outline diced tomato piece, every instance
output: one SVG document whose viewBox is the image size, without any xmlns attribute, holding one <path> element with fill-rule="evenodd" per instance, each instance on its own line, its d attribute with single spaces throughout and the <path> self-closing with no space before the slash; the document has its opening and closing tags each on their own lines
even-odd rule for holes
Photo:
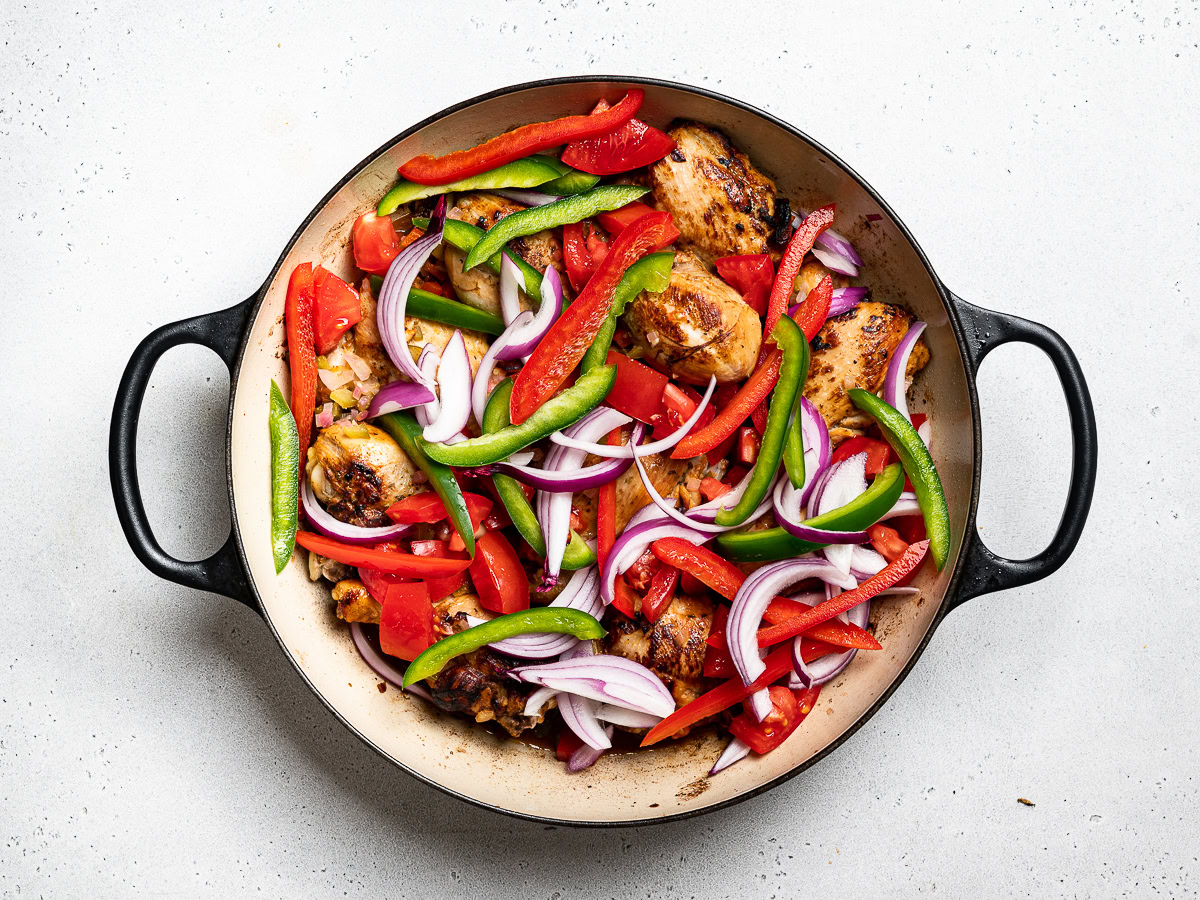
<svg viewBox="0 0 1200 900">
<path fill-rule="evenodd" d="M 737 458 L 739 462 L 749 466 L 753 465 L 757 459 L 761 446 L 761 439 L 755 428 L 743 426 L 738 430 Z"/>
<path fill-rule="evenodd" d="M 527 576 L 513 547 L 501 532 L 491 531 L 483 534 L 476 542 L 476 553 L 469 569 L 472 582 L 484 608 L 502 614 L 517 612 L 529 608 L 530 588 Z"/>
<path fill-rule="evenodd" d="M 381 611 L 379 635 L 381 649 L 386 654 L 405 660 L 412 660 L 434 642 L 433 613 L 429 588 L 425 583 L 392 584 L 388 587 Z"/>
<path fill-rule="evenodd" d="M 314 307 L 314 328 L 316 353 L 327 354 L 335 348 L 342 334 L 361 320 L 360 293 L 344 281 L 318 265 L 314 271 L 315 302 Z"/>
<path fill-rule="evenodd" d="M 568 728 L 564 727 L 560 733 L 557 743 L 556 750 L 556 756 L 559 761 L 567 762 L 573 754 L 583 746 L 583 741 L 572 731 Z"/>
<path fill-rule="evenodd" d="M 452 551 L 447 542 L 438 540 L 412 541 L 411 548 L 413 555 L 447 559 L 466 559 L 465 546 L 458 551 Z M 453 575 L 437 578 L 426 578 L 425 582 L 429 588 L 431 599 L 435 602 L 451 595 L 466 584 L 466 572 L 460 572 Z"/>
<path fill-rule="evenodd" d="M 387 508 L 386 513 L 393 521 L 402 524 L 436 523 L 449 516 L 440 497 L 434 491 L 424 491 L 401 499 Z M 493 506 L 492 500 L 479 494 L 462 492 L 473 525 L 476 530 L 490 512 Z"/>
<path fill-rule="evenodd" d="M 578 223 L 568 224 L 563 227 L 563 256 L 568 279 L 576 293 L 582 290 L 608 252 L 608 239 L 602 230 L 589 220 Z"/>
<path fill-rule="evenodd" d="M 752 307 L 760 316 L 766 313 L 767 301 L 774 279 L 774 268 L 768 254 L 752 254 L 723 257 L 715 260 L 716 269 L 721 278 L 737 290 L 742 296 L 743 301 Z"/>
<path fill-rule="evenodd" d="M 792 734 L 814 706 L 820 691 L 820 685 L 803 691 L 794 692 L 785 687 L 771 685 L 769 692 L 772 703 L 772 711 L 761 723 L 747 710 L 730 722 L 730 732 L 745 743 L 757 754 L 765 754 L 779 746 Z"/>
<path fill-rule="evenodd" d="M 867 530 L 873 548 L 883 556 L 889 562 L 893 562 L 903 556 L 909 545 L 895 530 L 880 523 L 870 526 Z"/>
<path fill-rule="evenodd" d="M 371 274 L 381 275 L 385 274 L 391 262 L 399 252 L 401 244 L 390 217 L 380 217 L 370 211 L 357 219 L 351 229 L 351 241 L 356 265 L 361 269 Z"/>
<path fill-rule="evenodd" d="M 655 212 L 651 207 L 639 201 L 634 201 L 615 210 L 599 213 L 597 217 L 601 225 L 611 237 L 615 237 L 629 225 L 646 215 Z M 672 220 L 667 226 L 660 242 L 652 247 L 648 252 L 656 252 L 673 243 L 681 235 Z"/>
<path fill-rule="evenodd" d="M 610 406 L 640 421 L 650 424 L 652 419 L 660 410 L 663 392 L 668 383 L 667 377 L 641 362 L 609 349 L 606 363 L 617 366 L 617 376 L 613 387 L 605 402 Z"/>
<path fill-rule="evenodd" d="M 705 501 L 710 502 L 723 495 L 731 490 L 730 486 L 710 477 L 704 477 L 700 483 L 700 493 Z"/>
<path fill-rule="evenodd" d="M 880 473 L 887 465 L 892 450 L 888 444 L 880 440 L 860 435 L 848 439 L 839 444 L 832 456 L 831 463 L 836 463 L 860 453 L 867 453 L 866 468 L 866 476 L 871 477 Z"/>
<path fill-rule="evenodd" d="M 888 520 L 888 524 L 897 531 L 899 535 L 906 543 L 913 544 L 926 539 L 927 533 L 923 517 L 919 515 L 912 515 L 893 518 Z"/>
<path fill-rule="evenodd" d="M 725 679 L 735 677 L 736 669 L 726 648 L 720 648 L 708 645 L 706 649 L 703 668 L 703 676 L 710 678 Z"/>
</svg>

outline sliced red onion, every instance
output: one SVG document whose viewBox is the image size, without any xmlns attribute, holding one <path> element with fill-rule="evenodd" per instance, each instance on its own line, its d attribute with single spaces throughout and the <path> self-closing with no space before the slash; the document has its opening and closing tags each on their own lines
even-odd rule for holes
<svg viewBox="0 0 1200 900">
<path fill-rule="evenodd" d="M 323 429 L 329 427 L 333 424 L 333 404 L 330 402 L 326 402 L 321 409 L 315 416 L 315 426 L 319 429 Z"/>
<path fill-rule="evenodd" d="M 674 447 L 689 433 L 706 409 L 716 385 L 716 378 L 712 376 L 706 393 L 686 422 L 668 436 L 638 448 L 639 455 L 645 456 L 664 452 Z M 606 458 L 633 458 L 633 447 L 637 442 L 632 440 L 626 445 L 611 445 L 577 440 L 560 432 L 556 432 L 549 437 L 551 441 L 562 446 L 585 451 L 589 454 Z"/>
<path fill-rule="evenodd" d="M 812 251 L 814 257 L 828 269 L 833 272 L 851 277 L 859 276 L 859 268 L 851 259 L 838 253 L 833 252 L 814 247 Z"/>
<path fill-rule="evenodd" d="M 567 765 L 568 772 L 575 773 L 585 770 L 594 764 L 606 751 L 596 749 L 585 744 L 579 748 L 568 758 Z M 606 727 L 604 732 L 610 743 L 613 729 L 611 725 Z"/>
<path fill-rule="evenodd" d="M 801 397 L 800 408 L 806 479 L 801 491 L 800 506 L 805 507 L 811 506 L 810 500 L 817 478 L 823 474 L 829 465 L 832 455 L 832 448 L 827 426 L 822 416 L 813 404 L 806 397 Z"/>
<path fill-rule="evenodd" d="M 611 747 L 611 730 L 606 735 L 605 728 L 595 716 L 599 703 L 591 698 L 571 693 L 559 692 L 558 697 L 558 707 L 565 724 L 586 745 L 598 751 L 602 751 Z M 562 655 L 562 660 L 585 660 L 595 655 L 594 647 L 591 641 L 579 643 Z"/>
<path fill-rule="evenodd" d="M 730 741 L 710 771 L 709 776 L 713 776 L 744 758 L 750 753 L 751 747 L 734 736 Z"/>
<path fill-rule="evenodd" d="M 512 189 L 499 189 L 494 192 L 515 202 L 531 207 L 542 206 L 561 200 L 562 196 L 552 195 L 532 190 Z"/>
<path fill-rule="evenodd" d="M 851 557 L 851 575 L 861 582 L 883 570 L 887 565 L 887 560 L 881 555 L 869 547 L 855 547 Z"/>
<path fill-rule="evenodd" d="M 744 684 L 749 685 L 765 671 L 757 641 L 757 633 L 763 614 L 773 598 L 787 588 L 803 580 L 814 578 L 848 589 L 856 588 L 857 582 L 828 561 L 817 556 L 789 560 L 767 565 L 751 574 L 739 589 L 732 603 L 726 627 L 726 633 L 730 657 Z"/>
<path fill-rule="evenodd" d="M 420 406 L 436 400 L 434 393 L 423 384 L 396 381 L 392 382 L 380 389 L 372 399 L 367 412 L 367 418 L 372 418 L 389 413 Z"/>
<path fill-rule="evenodd" d="M 851 286 L 832 290 L 830 309 L 826 318 L 830 318 L 842 314 L 854 308 L 869 295 L 869 288 L 861 286 Z M 791 305 L 788 310 L 788 315 L 794 318 L 802 307 L 803 301 Z"/>
<path fill-rule="evenodd" d="M 773 704 L 770 697 L 768 688 L 762 688 L 749 696 L 744 702 L 746 706 L 760 723 L 769 716 L 773 710 Z"/>
<path fill-rule="evenodd" d="M 553 265 L 547 265 L 541 284 L 541 301 L 537 312 L 530 322 L 518 325 L 516 317 L 505 333 L 510 335 L 507 345 L 497 356 L 498 361 L 506 361 L 528 357 L 550 329 L 555 321 L 561 314 L 564 300 L 561 277 Z M 520 277 L 520 271 L 508 256 L 502 256 L 502 279 L 505 275 L 507 261 L 508 277 L 515 280 Z"/>
<path fill-rule="evenodd" d="M 318 503 L 307 478 L 302 478 L 300 488 L 301 504 L 306 518 L 315 530 L 324 535 L 346 543 L 358 545 L 372 545 L 398 539 L 406 534 L 414 527 L 410 524 L 397 524 L 375 527 L 366 527 L 349 524 L 336 519 Z"/>
<path fill-rule="evenodd" d="M 692 508 L 687 515 L 690 520 L 708 523 L 714 523 L 718 512 L 726 508 L 733 508 L 741 499 L 748 487 L 753 474 L 753 468 L 743 476 L 742 480 L 729 491 L 711 500 Z M 771 496 L 769 492 L 760 505 L 752 512 L 746 521 L 754 521 L 763 515 L 771 506 Z"/>
<path fill-rule="evenodd" d="M 524 708 L 522 714 L 527 717 L 535 718 L 542 715 L 544 708 L 551 698 L 555 696 L 558 692 L 551 688 L 540 687 L 530 695 Z"/>
<path fill-rule="evenodd" d="M 669 715 L 675 710 L 675 704 L 671 694 L 652 671 L 636 662 L 612 655 L 599 655 L 582 659 L 565 659 L 543 665 L 514 667 L 508 674 L 525 682 L 554 688 L 558 691 L 662 717 Z"/>
<path fill-rule="evenodd" d="M 633 459 L 644 487 L 655 506 L 667 516 L 681 525 L 704 533 L 713 534 L 726 532 L 737 526 L 722 526 L 703 522 L 681 513 L 663 499 L 654 486 L 641 461 L 642 454 L 635 447 Z"/>
<path fill-rule="evenodd" d="M 513 260 L 509 258 L 507 254 L 502 254 L 501 271 L 499 281 L 499 295 L 501 310 L 501 316 L 507 328 L 521 312 L 519 290 L 523 283 L 520 271 Z M 509 265 L 505 265 L 506 260 Z"/>
<path fill-rule="evenodd" d="M 441 358 L 432 344 L 427 342 L 423 347 L 418 357 L 417 364 L 425 378 L 427 384 L 432 385 L 436 383 L 436 374 Z M 437 417 L 440 413 L 441 405 L 435 395 L 430 401 L 415 409 L 415 417 L 422 428 L 428 427 Z"/>
<path fill-rule="evenodd" d="M 543 468 L 514 464 L 510 460 L 494 464 L 490 469 L 510 476 L 539 490 L 550 492 L 574 492 L 586 490 L 614 481 L 632 465 L 632 458 L 624 459 L 611 459 L 572 471 L 548 471 Z M 643 437 L 648 429 L 643 423 L 637 422 L 631 435 L 631 443 L 635 443 Z"/>
<path fill-rule="evenodd" d="M 907 387 L 906 370 L 913 348 L 926 327 L 926 322 L 916 321 L 910 327 L 896 348 L 888 365 L 883 388 L 882 399 L 895 408 L 911 422 L 907 406 Z"/>
<path fill-rule="evenodd" d="M 568 635 L 553 633 L 528 633 L 489 644 L 493 650 L 516 657 L 534 659 L 545 659 L 570 651 L 579 644 L 578 639 Z M 564 590 L 548 605 L 552 607 L 578 609 L 598 619 L 603 611 L 598 594 L 598 572 L 593 565 L 575 571 Z"/>
<path fill-rule="evenodd" d="M 661 717 L 608 704 L 601 704 L 598 708 L 596 714 L 598 719 L 629 728 L 652 728 L 661 721 Z"/>
<path fill-rule="evenodd" d="M 831 680 L 842 672 L 855 657 L 857 650 L 851 649 L 844 652 L 824 656 L 807 664 L 802 659 L 802 638 L 798 636 L 793 640 L 792 655 L 794 670 L 798 682 L 809 682 L 801 686 L 806 688 L 815 685 L 821 685 Z M 849 623 L 865 629 L 869 623 L 870 607 L 870 599 L 848 610 L 845 618 Z M 841 593 L 840 589 L 832 588 L 829 593 L 831 597 Z"/>
<path fill-rule="evenodd" d="M 803 510 L 800 504 L 801 492 L 795 489 L 787 477 L 779 479 L 772 494 L 772 501 L 775 515 L 779 524 L 793 536 L 810 543 L 825 544 L 862 544 L 870 540 L 866 531 L 849 532 L 815 528 L 804 524 Z"/>
<path fill-rule="evenodd" d="M 377 308 L 377 319 L 381 340 L 388 355 L 394 365 L 414 382 L 432 388 L 413 360 L 407 344 L 405 328 L 405 312 L 409 293 L 419 271 L 435 248 L 442 242 L 445 217 L 445 195 L 439 198 L 431 219 L 429 231 L 400 252 L 390 265 L 381 285 Z"/>
<path fill-rule="evenodd" d="M 443 351 L 437 371 L 437 379 L 439 391 L 439 409 L 436 416 L 423 430 L 423 437 L 427 442 L 436 443 L 446 441 L 461 432 L 467 426 L 471 413 L 471 366 L 469 356 L 461 330 L 456 329 Z"/>
<path fill-rule="evenodd" d="M 612 604 L 615 594 L 615 580 L 617 575 L 622 574 L 631 567 L 651 543 L 663 537 L 680 537 L 698 546 L 711 538 L 691 527 L 681 526 L 664 517 L 651 516 L 635 524 L 632 520 L 617 538 L 605 562 L 600 581 L 601 598 L 605 605 Z M 652 505 L 645 508 L 658 512 Z"/>
<path fill-rule="evenodd" d="M 926 418 L 924 422 L 918 427 L 917 431 L 922 440 L 925 444 L 927 448 L 931 448 L 931 419 Z"/>
<path fill-rule="evenodd" d="M 838 462 L 831 469 L 821 494 L 815 515 L 822 515 L 845 505 L 868 489 L 865 475 L 866 453 L 859 453 Z M 851 566 L 852 546 L 843 544 L 826 546 L 822 551 L 827 559 L 843 573 L 848 574 Z"/>
<path fill-rule="evenodd" d="M 827 228 L 818 235 L 813 243 L 815 247 L 837 254 L 847 259 L 855 266 L 863 266 L 864 262 L 849 240 L 841 233 L 831 228 Z"/>
<path fill-rule="evenodd" d="M 921 511 L 914 492 L 902 492 L 896 503 L 880 520 L 903 516 L 920 515 Z"/>
<path fill-rule="evenodd" d="M 479 368 L 472 383 L 471 392 L 471 407 L 476 420 L 481 426 L 486 405 L 490 393 L 489 389 L 493 371 L 501 353 L 506 350 L 513 330 L 522 328 L 534 319 L 534 314 L 528 310 L 518 313 L 509 326 L 489 347 L 481 361 Z"/>
</svg>

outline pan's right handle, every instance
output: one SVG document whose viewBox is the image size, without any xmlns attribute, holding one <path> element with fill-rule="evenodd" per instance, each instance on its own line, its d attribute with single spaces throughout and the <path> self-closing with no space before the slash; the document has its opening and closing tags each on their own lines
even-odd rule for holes
<svg viewBox="0 0 1200 900">
<path fill-rule="evenodd" d="M 163 551 L 153 533 L 143 504 L 137 473 L 136 454 L 137 429 L 145 392 L 152 372 L 159 358 L 170 348 L 187 343 L 201 344 L 216 352 L 232 372 L 236 362 L 238 348 L 254 301 L 253 297 L 225 310 L 179 321 L 160 327 L 145 338 L 134 351 L 120 382 L 110 428 L 109 456 L 110 476 L 119 519 L 127 539 L 136 556 L 151 572 L 178 584 L 229 596 L 259 611 L 236 548 L 232 531 L 220 549 L 210 557 L 195 561 L 180 560 Z"/>
<path fill-rule="evenodd" d="M 951 601 L 951 609 L 978 595 L 1024 585 L 1047 577 L 1063 565 L 1076 546 L 1082 534 L 1090 507 L 1097 474 L 1098 450 L 1096 421 L 1089 391 L 1077 358 L 1062 337 L 1046 326 L 1018 317 L 981 308 L 951 294 L 952 301 L 963 324 L 972 372 L 976 373 L 987 354 L 998 346 L 1011 342 L 1028 342 L 1045 352 L 1054 366 L 1063 388 L 1072 428 L 1072 467 L 1067 499 L 1057 531 L 1045 550 L 1029 559 L 1013 560 L 997 555 L 986 546 L 975 528 L 967 537 L 962 565 L 963 571 L 958 591 Z"/>
</svg>

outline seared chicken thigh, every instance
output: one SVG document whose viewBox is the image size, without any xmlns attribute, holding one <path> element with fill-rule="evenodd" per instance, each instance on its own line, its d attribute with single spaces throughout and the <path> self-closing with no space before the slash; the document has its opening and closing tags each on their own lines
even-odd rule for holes
<svg viewBox="0 0 1200 900">
<path fill-rule="evenodd" d="M 605 642 L 608 652 L 639 662 L 654 671 L 671 691 L 678 706 L 682 706 L 706 692 L 711 683 L 703 675 L 704 658 L 713 621 L 714 604 L 706 598 L 680 594 L 676 597 L 652 626 L 643 620 L 634 621 L 622 616 L 612 618 Z"/>
<path fill-rule="evenodd" d="M 681 234 L 679 245 L 693 250 L 708 262 L 725 255 L 769 253 L 768 241 L 776 226 L 776 188 L 721 131 L 697 123 L 684 122 L 668 132 L 677 144 L 676 150 L 650 168 L 649 176 L 656 206 L 671 213 Z"/>
<path fill-rule="evenodd" d="M 315 496 L 336 519 L 355 525 L 375 527 L 390 523 L 384 512 L 392 503 L 413 492 L 414 467 L 410 459 L 391 436 L 371 424 L 342 422 L 323 429 L 308 452 L 306 470 Z"/>
<path fill-rule="evenodd" d="M 759 352 L 762 324 L 756 312 L 744 302 L 736 290 L 707 270 L 693 253 L 681 251 L 676 253 L 668 287 L 663 293 L 644 292 L 631 301 L 624 316 L 625 323 L 648 355 L 670 370 L 680 380 L 699 384 L 706 383 L 714 374 L 719 382 L 739 381 L 751 375 Z"/>
</svg>

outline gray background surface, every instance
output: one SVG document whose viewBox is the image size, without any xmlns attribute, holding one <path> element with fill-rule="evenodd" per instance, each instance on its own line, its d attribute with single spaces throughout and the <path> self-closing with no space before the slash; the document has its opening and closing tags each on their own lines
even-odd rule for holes
<svg viewBox="0 0 1200 900">
<path fill-rule="evenodd" d="M 443 0 L 432 5 L 3 4 L 0 55 L 0 265 L 9 427 L 4 429 L 4 625 L 0 642 L 0 896 L 485 896 L 498 898 L 756 896 L 1187 896 L 1200 889 L 1195 648 L 1197 465 L 1200 17 L 1196 3 L 1060 2 L 790 4 L 521 2 L 470 5 Z M 581 832 L 519 823 L 455 802 L 395 771 L 345 732 L 302 685 L 257 616 L 232 602 L 169 585 L 147 574 L 128 551 L 110 503 L 105 448 L 112 394 L 132 347 L 157 324 L 231 304 L 253 292 L 308 209 L 354 162 L 410 123 L 484 90 L 537 77 L 575 73 L 638 73 L 691 82 L 742 98 L 804 128 L 856 167 L 907 221 L 947 284 L 970 300 L 1049 323 L 1075 346 L 1094 388 L 1104 453 L 1091 524 L 1074 558 L 1050 581 L 972 602 L 949 618 L 896 696 L 846 747 L 778 790 L 724 812 L 662 828 Z M 981 373 L 985 451 L 981 529 L 993 548 L 1016 556 L 1038 551 L 1052 532 L 1065 491 L 1069 428 L 1050 364 L 1032 348 L 1003 347 Z M 170 351 L 152 379 L 138 448 L 151 514 L 167 549 L 195 558 L 215 550 L 226 532 L 222 433 L 228 376 L 206 349 Z"/>
</svg>

